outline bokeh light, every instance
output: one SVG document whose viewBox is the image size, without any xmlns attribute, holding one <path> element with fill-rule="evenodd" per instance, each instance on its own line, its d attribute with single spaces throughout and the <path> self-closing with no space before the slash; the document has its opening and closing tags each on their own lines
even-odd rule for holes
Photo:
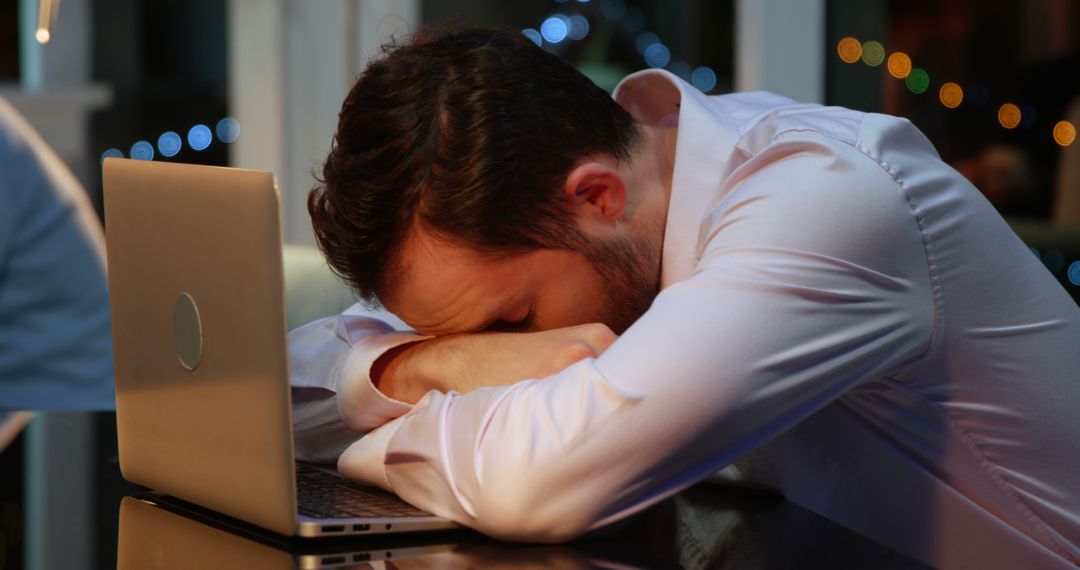
<svg viewBox="0 0 1080 570">
<path fill-rule="evenodd" d="M 877 67 L 884 61 L 885 51 L 881 43 L 874 41 L 867 41 L 861 45 L 861 57 L 863 62 L 867 65 L 873 67 Z"/>
<path fill-rule="evenodd" d="M 122 151 L 116 148 L 109 148 L 102 153 L 101 158 L 102 164 L 106 158 L 114 157 L 115 158 L 124 158 L 124 155 Z"/>
<path fill-rule="evenodd" d="M 700 90 L 707 93 L 711 91 L 716 87 L 717 79 L 715 71 L 706 66 L 702 66 L 695 69 L 691 76 L 691 81 L 694 86 Z"/>
<path fill-rule="evenodd" d="M 154 148 L 150 143 L 144 140 L 140 140 L 133 144 L 129 153 L 132 159 L 141 160 L 153 160 L 154 156 Z"/>
<path fill-rule="evenodd" d="M 569 17 L 569 28 L 568 37 L 572 40 L 580 40 L 585 38 L 588 34 L 590 30 L 590 25 L 588 20 L 584 15 L 576 14 Z"/>
<path fill-rule="evenodd" d="M 1070 283 L 1075 286 L 1080 286 L 1080 260 L 1076 260 L 1078 261 L 1074 261 L 1069 265 L 1067 273 L 1067 277 Z"/>
<path fill-rule="evenodd" d="M 837 51 L 840 59 L 846 63 L 852 64 L 856 63 L 861 59 L 862 53 L 862 45 L 856 38 L 848 36 L 841 39 L 837 47 Z"/>
<path fill-rule="evenodd" d="M 660 68 L 667 66 L 670 61 L 670 52 L 668 48 L 661 43 L 654 43 L 646 48 L 644 55 L 646 63 L 651 67 Z"/>
<path fill-rule="evenodd" d="M 644 55 L 645 51 L 649 46 L 660 42 L 659 36 L 652 32 L 646 31 L 637 35 L 634 41 L 635 47 L 639 54 Z"/>
<path fill-rule="evenodd" d="M 1071 122 L 1063 120 L 1055 124 L 1053 131 L 1053 137 L 1056 143 L 1061 146 L 1064 147 L 1070 146 L 1074 141 L 1076 137 L 1076 128 Z"/>
<path fill-rule="evenodd" d="M 999 124 L 1006 129 L 1014 129 L 1020 124 L 1021 118 L 1021 110 L 1017 105 L 1010 103 L 1004 103 L 998 110 L 997 116 Z"/>
<path fill-rule="evenodd" d="M 552 16 L 545 20 L 541 25 L 540 32 L 544 41 L 557 44 L 563 41 L 567 36 L 569 31 L 567 22 L 563 19 L 557 16 Z"/>
<path fill-rule="evenodd" d="M 625 0 L 603 0 L 601 7 L 601 12 L 603 16 L 611 20 L 620 20 L 626 13 Z"/>
<path fill-rule="evenodd" d="M 668 67 L 668 70 L 685 81 L 692 82 L 691 76 L 694 69 L 687 63 L 684 61 L 680 60 L 671 63 Z"/>
<path fill-rule="evenodd" d="M 197 124 L 189 130 L 187 137 L 188 145 L 193 149 L 197 151 L 202 151 L 209 147 L 212 141 L 213 136 L 209 128 L 205 125 L 201 124 Z"/>
<path fill-rule="evenodd" d="M 912 69 L 912 63 L 910 58 L 905 52 L 895 52 L 888 57 L 887 67 L 890 75 L 898 79 L 905 79 L 910 73 Z"/>
<path fill-rule="evenodd" d="M 180 152 L 182 145 L 182 139 L 176 132 L 168 131 L 159 136 L 157 143 L 158 150 L 164 157 L 172 157 Z"/>
<path fill-rule="evenodd" d="M 539 31 L 531 28 L 521 30 L 524 35 L 539 47 L 542 46 L 542 38 Z"/>
<path fill-rule="evenodd" d="M 964 93 L 961 86 L 954 82 L 945 82 L 939 90 L 939 99 L 943 106 L 950 109 L 954 109 L 960 106 L 964 97 Z"/>
<path fill-rule="evenodd" d="M 1020 104 L 1019 106 L 1021 113 L 1021 119 L 1019 124 L 1019 128 L 1028 129 L 1036 125 L 1037 115 L 1035 108 L 1028 104 Z"/>
<path fill-rule="evenodd" d="M 920 68 L 913 68 L 905 79 L 905 83 L 910 92 L 917 94 L 922 94 L 929 88 L 930 80 L 927 72 Z"/>
<path fill-rule="evenodd" d="M 239 138 L 240 132 L 240 127 L 239 123 L 236 119 L 229 117 L 225 117 L 218 122 L 215 128 L 217 138 L 222 142 L 227 144 L 235 142 Z"/>
<path fill-rule="evenodd" d="M 1059 250 L 1053 249 L 1046 252 L 1043 257 L 1042 260 L 1044 264 L 1051 273 L 1056 274 L 1060 272 L 1064 268 L 1065 260 L 1064 254 Z"/>
<path fill-rule="evenodd" d="M 627 8 L 620 22 L 624 30 L 630 33 L 636 33 L 642 30 L 645 24 L 645 16 L 643 11 L 636 6 L 632 6 Z"/>
</svg>

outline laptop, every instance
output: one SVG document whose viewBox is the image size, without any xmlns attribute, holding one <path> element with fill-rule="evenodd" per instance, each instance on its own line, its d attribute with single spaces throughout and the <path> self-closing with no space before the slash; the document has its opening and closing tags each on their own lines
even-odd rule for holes
<svg viewBox="0 0 1080 570">
<path fill-rule="evenodd" d="M 311 537 L 410 532 L 453 528 L 452 521 L 420 511 L 391 494 L 347 481 L 332 469 L 294 461 L 279 200 L 274 175 L 261 171 L 109 158 L 104 163 L 104 206 L 115 373 L 120 471 L 127 480 L 165 494 L 284 535 Z"/>
<path fill-rule="evenodd" d="M 260 569 L 400 568 L 404 566 L 438 567 L 438 561 L 452 555 L 453 551 L 481 540 L 477 535 L 458 530 L 333 540 L 280 540 L 277 535 L 203 513 L 196 507 L 181 508 L 161 500 L 160 496 L 148 493 L 122 498 L 119 510 L 117 553 L 117 570 L 153 568 L 160 570 L 202 568 Z"/>
</svg>

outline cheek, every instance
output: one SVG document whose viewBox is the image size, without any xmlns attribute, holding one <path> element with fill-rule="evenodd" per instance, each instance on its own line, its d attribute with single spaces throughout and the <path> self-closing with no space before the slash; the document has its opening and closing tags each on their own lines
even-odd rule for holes
<svg viewBox="0 0 1080 570">
<path fill-rule="evenodd" d="M 539 294 L 536 303 L 536 320 L 539 326 L 544 329 L 560 328 L 599 321 L 604 309 L 606 297 L 599 275 L 591 267 L 587 266 L 570 271 L 565 271 L 553 276 Z"/>
</svg>

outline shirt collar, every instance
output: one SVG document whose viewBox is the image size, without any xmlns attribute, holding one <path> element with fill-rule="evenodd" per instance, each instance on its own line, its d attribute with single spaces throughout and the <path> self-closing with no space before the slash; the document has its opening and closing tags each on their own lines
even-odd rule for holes
<svg viewBox="0 0 1080 570">
<path fill-rule="evenodd" d="M 669 72 L 657 69 L 649 69 L 629 75 L 615 88 L 613 98 L 638 121 L 644 124 L 656 124 L 666 117 L 678 112 L 678 129 L 670 199 L 665 229 L 661 275 L 661 289 L 690 276 L 698 259 L 698 240 L 702 218 L 724 175 L 723 169 L 737 141 L 739 132 L 737 126 L 717 102 Z"/>
</svg>

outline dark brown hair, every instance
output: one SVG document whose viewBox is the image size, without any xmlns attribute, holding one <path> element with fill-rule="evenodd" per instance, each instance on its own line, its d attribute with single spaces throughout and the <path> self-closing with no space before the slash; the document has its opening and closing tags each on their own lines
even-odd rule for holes
<svg viewBox="0 0 1080 570">
<path fill-rule="evenodd" d="M 546 52 L 515 30 L 473 29 L 423 30 L 403 44 L 388 46 L 384 55 L 368 65 L 342 104 L 337 132 L 323 169 L 322 184 L 311 191 L 307 201 L 317 241 L 332 268 L 369 303 L 388 291 L 400 266 L 397 254 L 408 232 L 417 224 L 444 240 L 490 255 L 506 255 L 540 248 L 575 249 L 581 241 L 560 188 L 577 159 L 600 152 L 625 160 L 637 133 L 633 119 L 607 93 L 558 57 Z"/>
</svg>

